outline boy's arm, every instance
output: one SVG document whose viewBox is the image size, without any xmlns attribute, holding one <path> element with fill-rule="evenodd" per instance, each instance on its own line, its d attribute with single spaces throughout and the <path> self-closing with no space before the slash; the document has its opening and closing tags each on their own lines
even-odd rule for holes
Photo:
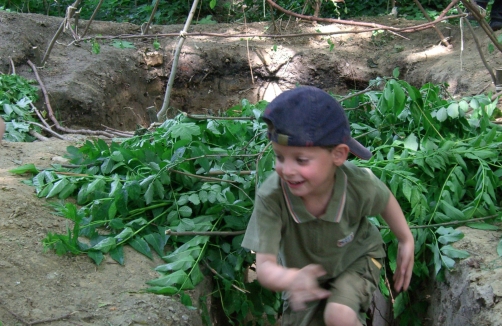
<svg viewBox="0 0 502 326">
<path fill-rule="evenodd" d="M 381 215 L 388 225 L 398 240 L 397 268 L 394 275 L 394 286 L 396 291 L 407 290 L 409 286 L 412 274 L 414 262 L 414 239 L 401 208 L 395 197 L 394 197 L 391 192 L 389 200 L 384 210 Z"/>
<path fill-rule="evenodd" d="M 289 294 L 289 301 L 292 306 L 293 310 L 300 310 L 305 308 L 305 302 L 317 300 L 325 298 L 329 296 L 330 292 L 319 287 L 317 278 L 325 274 L 324 269 L 319 265 L 308 265 L 301 269 L 293 268 L 286 268 L 278 264 L 276 256 L 270 254 L 256 253 L 256 268 L 258 280 L 261 285 L 273 291 L 287 291 Z"/>
</svg>

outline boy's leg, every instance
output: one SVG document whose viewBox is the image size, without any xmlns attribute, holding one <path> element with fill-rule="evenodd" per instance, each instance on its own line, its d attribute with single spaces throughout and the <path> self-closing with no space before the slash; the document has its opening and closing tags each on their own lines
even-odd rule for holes
<svg viewBox="0 0 502 326">
<path fill-rule="evenodd" d="M 326 300 L 308 302 L 306 309 L 299 311 L 293 311 L 289 304 L 288 300 L 284 300 L 283 314 L 281 318 L 281 326 L 324 326 L 323 312 L 326 305 Z"/>
<path fill-rule="evenodd" d="M 324 314 L 325 320 L 325 324 L 329 326 L 333 325 L 348 326 L 366 325 L 366 314 L 371 304 L 373 293 L 377 288 L 380 278 L 380 274 L 381 262 L 368 256 L 365 256 L 360 258 L 338 277 L 330 283 L 330 289 L 332 294 L 328 299 Z"/>
</svg>

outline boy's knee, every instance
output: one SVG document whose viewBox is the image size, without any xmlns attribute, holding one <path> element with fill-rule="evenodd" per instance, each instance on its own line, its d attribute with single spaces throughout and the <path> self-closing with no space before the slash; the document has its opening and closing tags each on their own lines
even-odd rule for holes
<svg viewBox="0 0 502 326">
<path fill-rule="evenodd" d="M 337 303 L 331 302 L 326 305 L 324 313 L 324 319 L 326 326 L 360 326 L 362 325 L 358 318 L 357 313 L 353 309 L 348 306 Z"/>
</svg>

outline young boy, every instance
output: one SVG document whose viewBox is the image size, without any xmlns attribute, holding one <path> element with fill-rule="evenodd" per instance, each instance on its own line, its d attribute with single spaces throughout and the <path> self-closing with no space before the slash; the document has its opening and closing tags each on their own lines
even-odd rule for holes
<svg viewBox="0 0 502 326">
<path fill-rule="evenodd" d="M 283 291 L 284 305 L 282 325 L 365 325 L 364 315 L 370 305 L 373 293 L 378 285 L 382 263 L 385 252 L 379 231 L 366 217 L 381 214 L 399 241 L 396 273 L 394 277 L 394 286 L 397 291 L 406 290 L 410 282 L 414 260 L 414 240 L 399 204 L 386 186 L 367 169 L 359 168 L 347 161 L 349 151 L 362 159 L 369 159 L 372 153 L 350 136 L 349 123 L 340 104 L 327 93 L 314 87 L 300 87 L 282 93 L 267 106 L 263 116 L 268 125 L 268 132 L 276 157 L 276 170 L 257 191 L 254 210 L 243 241 L 242 246 L 256 252 L 256 269 L 259 282 L 265 287 L 275 291 Z"/>
</svg>

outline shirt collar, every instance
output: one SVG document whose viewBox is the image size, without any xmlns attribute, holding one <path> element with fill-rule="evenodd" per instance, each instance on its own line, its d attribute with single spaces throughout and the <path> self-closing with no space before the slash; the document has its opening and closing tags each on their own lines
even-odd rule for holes
<svg viewBox="0 0 502 326">
<path fill-rule="evenodd" d="M 339 223 L 341 219 L 346 201 L 347 177 L 344 171 L 339 166 L 336 170 L 336 174 L 335 183 L 333 187 L 333 195 L 329 202 L 325 213 L 319 219 L 330 222 Z M 290 214 L 296 223 L 304 223 L 310 221 L 317 220 L 317 218 L 308 212 L 301 198 L 294 195 L 290 192 L 289 188 L 281 178 L 281 185 L 288 210 Z"/>
</svg>

